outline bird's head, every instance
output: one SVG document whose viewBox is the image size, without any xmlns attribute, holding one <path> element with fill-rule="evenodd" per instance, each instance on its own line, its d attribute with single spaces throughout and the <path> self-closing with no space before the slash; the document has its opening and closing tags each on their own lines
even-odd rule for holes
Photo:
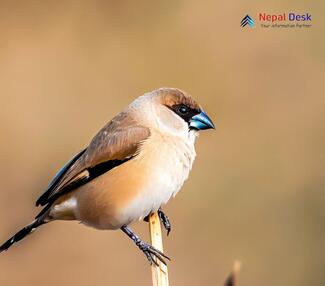
<svg viewBox="0 0 325 286">
<path fill-rule="evenodd" d="M 138 110 L 141 109 L 139 114 L 146 122 L 147 126 L 159 128 L 160 131 L 187 137 L 189 133 L 197 133 L 197 131 L 208 129 L 214 129 L 215 127 L 212 121 L 194 99 L 189 95 L 179 89 L 171 88 L 161 88 L 148 93 L 147 93 L 136 100 L 133 105 L 137 107 Z"/>
</svg>

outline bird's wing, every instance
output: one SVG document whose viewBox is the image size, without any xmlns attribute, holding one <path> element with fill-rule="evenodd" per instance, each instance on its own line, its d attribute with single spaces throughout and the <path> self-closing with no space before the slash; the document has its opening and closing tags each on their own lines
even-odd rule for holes
<svg viewBox="0 0 325 286">
<path fill-rule="evenodd" d="M 52 202 L 62 195 L 88 182 L 115 167 L 131 159 L 138 154 L 141 143 L 150 136 L 150 130 L 138 124 L 129 113 L 122 112 L 105 125 L 93 139 L 88 147 L 80 152 L 67 163 L 58 173 L 49 185 L 48 189 L 37 200 L 36 205 L 45 205 Z"/>
</svg>

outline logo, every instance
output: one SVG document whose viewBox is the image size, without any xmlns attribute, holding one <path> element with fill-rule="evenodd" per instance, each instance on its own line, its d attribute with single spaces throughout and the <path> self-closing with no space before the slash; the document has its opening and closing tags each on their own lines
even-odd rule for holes
<svg viewBox="0 0 325 286">
<path fill-rule="evenodd" d="M 247 15 L 242 19 L 241 23 L 241 27 L 246 27 L 244 26 L 248 25 L 252 28 L 254 26 L 254 22 L 253 18 L 248 15 Z"/>
<path fill-rule="evenodd" d="M 274 14 L 262 12 L 254 15 L 255 20 L 247 14 L 241 21 L 240 26 L 243 28 L 248 25 L 251 28 L 255 27 L 266 28 L 298 28 L 308 28 L 312 27 L 312 14 L 308 12 L 308 13 L 285 12 Z"/>
</svg>

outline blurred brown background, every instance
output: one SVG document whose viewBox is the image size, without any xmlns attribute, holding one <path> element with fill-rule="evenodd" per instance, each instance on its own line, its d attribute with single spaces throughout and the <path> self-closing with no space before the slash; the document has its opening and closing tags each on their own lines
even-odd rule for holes
<svg viewBox="0 0 325 286">
<path fill-rule="evenodd" d="M 71 156 L 85 146 L 100 127 L 136 97 L 147 91 L 163 86 L 178 87 L 191 93 L 205 108 L 216 124 L 217 132 L 203 132 L 197 143 L 198 156 L 189 179 L 178 196 L 164 209 L 171 219 L 173 228 L 170 237 L 165 238 L 165 250 L 173 259 L 170 265 L 171 285 L 221 285 L 236 258 L 243 262 L 239 286 L 266 285 L 323 285 L 325 281 L 325 214 L 324 145 L 325 141 L 324 58 L 324 4 L 319 1 L 246 1 L 239 4 L 234 1 L 184 1 L 0 1 L 0 158 L 0 238 L 1 242 L 30 221 L 37 212 L 34 203 L 54 174 Z M 71 222 L 57 222 L 44 227 L 0 256 L 0 285 L 12 286 L 29 285 L 151 285 L 150 268 L 145 258 L 122 232 L 99 231 Z M 312 13 L 313 27 L 309 29 L 263 29 L 259 27 L 241 29 L 238 23 L 248 13 L 255 18 L 259 12 L 278 13 L 291 12 Z M 133 225 L 142 238 L 149 240 L 147 223 Z"/>
</svg>

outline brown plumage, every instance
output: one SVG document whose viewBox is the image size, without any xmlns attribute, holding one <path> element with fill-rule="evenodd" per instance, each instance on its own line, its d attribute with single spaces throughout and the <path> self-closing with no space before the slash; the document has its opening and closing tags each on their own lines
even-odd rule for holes
<svg viewBox="0 0 325 286">
<path fill-rule="evenodd" d="M 141 142 L 149 137 L 150 131 L 148 128 L 138 125 L 132 116 L 132 114 L 127 114 L 125 111 L 116 116 L 100 130 L 96 136 L 92 140 L 90 144 L 85 151 L 71 167 L 64 173 L 62 177 L 52 189 L 49 193 L 45 192 L 38 200 L 38 204 L 43 205 L 51 202 L 51 197 L 59 198 L 61 191 L 63 195 L 65 190 L 80 180 L 85 179 L 89 176 L 89 169 L 97 166 L 102 163 L 114 160 L 123 161 L 137 154 L 138 149 Z"/>
<path fill-rule="evenodd" d="M 171 108 L 176 105 L 178 105 L 182 104 L 191 108 L 192 109 L 199 111 L 201 109 L 200 108 L 196 101 L 190 96 L 182 91 L 178 89 L 169 90 L 163 89 L 162 89 L 158 91 L 161 95 L 160 94 L 161 103 Z"/>
</svg>

